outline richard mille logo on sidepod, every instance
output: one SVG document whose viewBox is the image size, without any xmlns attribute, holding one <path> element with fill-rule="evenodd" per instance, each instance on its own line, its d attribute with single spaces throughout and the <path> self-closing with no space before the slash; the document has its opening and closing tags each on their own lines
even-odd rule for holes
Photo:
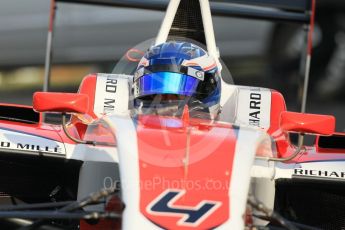
<svg viewBox="0 0 345 230">
<path fill-rule="evenodd" d="M 14 143 L 6 141 L 0 141 L 0 148 L 5 149 L 9 149 L 23 151 L 33 151 L 37 152 L 56 153 L 61 153 L 61 148 L 58 146 L 53 147 L 51 146 L 47 146 L 34 144 L 20 143 Z"/>
<path fill-rule="evenodd" d="M 104 113 L 110 113 L 114 111 L 115 109 L 115 104 L 116 102 L 114 98 L 111 94 L 116 94 L 117 90 L 117 79 L 107 78 L 106 83 L 106 87 L 105 91 L 107 94 L 107 96 L 111 96 L 109 98 L 107 97 L 104 98 Z"/>
<path fill-rule="evenodd" d="M 249 108 L 250 106 L 249 115 L 249 125 L 260 127 L 260 120 L 261 98 L 261 94 L 259 93 L 250 93 L 250 97 Z"/>
<path fill-rule="evenodd" d="M 337 178 L 344 179 L 345 177 L 345 172 L 341 171 L 331 171 L 325 170 L 307 169 L 294 169 L 294 175 L 297 176 L 303 176 L 318 177 L 333 178 Z"/>
</svg>

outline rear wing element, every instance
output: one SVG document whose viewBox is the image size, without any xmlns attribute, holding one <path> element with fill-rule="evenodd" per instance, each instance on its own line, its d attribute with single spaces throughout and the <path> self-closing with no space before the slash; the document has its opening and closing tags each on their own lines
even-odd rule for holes
<svg viewBox="0 0 345 230">
<path fill-rule="evenodd" d="M 228 16 L 246 18 L 280 21 L 303 23 L 309 23 L 310 19 L 307 12 L 311 10 L 311 0 L 211 0 L 210 2 L 212 14 L 219 16 Z M 98 5 L 134 8 L 157 10 L 162 11 L 166 11 L 169 1 L 167 0 L 153 0 L 149 1 L 133 0 L 125 0 L 127 1 L 119 0 L 57 0 L 57 2 L 76 3 Z"/>
<path fill-rule="evenodd" d="M 220 57 L 219 56 L 216 45 L 212 20 L 211 12 L 215 15 L 250 18 L 256 19 L 277 20 L 310 24 L 311 18 L 309 14 L 312 5 L 310 0 L 212 0 L 152 0 L 148 1 L 130 0 L 123 1 L 117 0 L 52 0 L 52 6 L 57 2 L 76 3 L 87 4 L 113 6 L 158 10 L 166 10 L 166 14 L 155 42 L 156 45 L 165 42 L 169 36 L 176 36 L 183 37 L 195 40 L 207 46 L 208 53 L 216 58 Z"/>
</svg>

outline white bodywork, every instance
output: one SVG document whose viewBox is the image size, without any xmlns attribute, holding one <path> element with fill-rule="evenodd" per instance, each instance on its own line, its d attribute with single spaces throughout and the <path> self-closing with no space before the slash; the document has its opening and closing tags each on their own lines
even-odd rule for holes
<svg viewBox="0 0 345 230">
<path fill-rule="evenodd" d="M 52 156 L 60 156 L 65 157 L 66 153 L 65 147 L 63 143 L 58 141 L 42 137 L 43 136 L 37 136 L 13 130 L 7 130 L 1 128 L 0 137 L 0 149 L 6 151 L 17 151 L 15 152 L 22 151 L 31 154 L 43 155 Z"/>
<path fill-rule="evenodd" d="M 141 228 L 146 229 L 160 229 L 146 218 L 140 211 L 140 187 L 139 163 L 137 144 L 137 138 L 136 129 L 131 118 L 129 117 L 111 116 L 107 121 L 113 125 L 112 129 L 118 133 L 117 137 L 118 143 L 120 176 L 121 174 L 122 197 L 126 207 L 123 214 L 123 229 L 129 230 Z M 240 128 L 238 135 L 238 140 L 236 146 L 235 155 L 233 164 L 232 179 L 230 183 L 229 197 L 231 218 L 226 222 L 216 229 L 244 229 L 243 215 L 246 210 L 247 196 L 250 184 L 250 174 L 256 151 L 258 145 L 264 138 L 268 138 L 267 134 L 261 130 L 249 128 Z"/>
</svg>

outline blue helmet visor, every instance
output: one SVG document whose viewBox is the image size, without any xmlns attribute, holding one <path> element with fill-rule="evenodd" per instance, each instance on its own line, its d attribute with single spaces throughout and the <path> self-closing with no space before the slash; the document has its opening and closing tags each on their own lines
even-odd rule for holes
<svg viewBox="0 0 345 230">
<path fill-rule="evenodd" d="M 136 86 L 137 87 L 136 92 L 136 97 L 147 96 L 145 95 L 162 94 L 175 94 L 179 95 L 192 96 L 196 91 L 199 81 L 198 79 L 190 76 L 179 73 L 167 72 L 154 72 L 156 73 L 151 73 L 143 76 L 137 79 Z"/>
</svg>

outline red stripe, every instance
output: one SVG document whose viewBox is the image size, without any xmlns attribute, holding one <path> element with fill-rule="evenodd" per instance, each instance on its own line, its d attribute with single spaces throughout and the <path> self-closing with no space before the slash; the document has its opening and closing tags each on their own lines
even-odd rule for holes
<svg viewBox="0 0 345 230">
<path fill-rule="evenodd" d="M 315 18 L 315 7 L 316 3 L 315 0 L 312 0 L 312 9 L 310 17 L 310 28 L 308 36 L 308 55 L 311 55 L 312 53 L 312 49 L 313 39 L 312 41 L 314 28 Z"/>
<path fill-rule="evenodd" d="M 216 63 L 213 63 L 213 64 L 209 66 L 204 68 L 204 71 L 207 71 L 214 68 L 215 66 L 216 68 Z"/>
<path fill-rule="evenodd" d="M 126 52 L 126 56 L 127 60 L 128 60 L 132 62 L 139 62 L 144 55 L 144 52 L 140 50 L 136 49 L 132 48 L 134 49 L 131 49 Z M 132 57 L 133 54 L 135 54 L 139 57 Z"/>
<path fill-rule="evenodd" d="M 51 0 L 50 9 L 49 27 L 48 30 L 49 28 L 49 32 L 52 32 L 53 30 L 55 16 L 56 4 L 55 0 Z"/>
</svg>

